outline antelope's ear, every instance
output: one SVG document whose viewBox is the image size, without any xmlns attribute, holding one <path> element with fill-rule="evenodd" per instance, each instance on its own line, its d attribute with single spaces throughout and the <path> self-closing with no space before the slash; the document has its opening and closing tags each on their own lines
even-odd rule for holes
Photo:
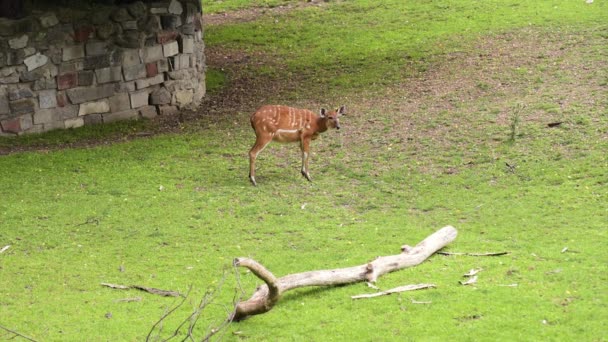
<svg viewBox="0 0 608 342">
<path fill-rule="evenodd" d="M 320 110 L 320 114 L 321 118 L 324 118 L 325 117 L 327 112 L 325 108 L 321 108 Z"/>
<path fill-rule="evenodd" d="M 344 105 L 340 107 L 337 112 L 339 116 L 347 114 L 346 113 L 346 109 Z"/>
</svg>

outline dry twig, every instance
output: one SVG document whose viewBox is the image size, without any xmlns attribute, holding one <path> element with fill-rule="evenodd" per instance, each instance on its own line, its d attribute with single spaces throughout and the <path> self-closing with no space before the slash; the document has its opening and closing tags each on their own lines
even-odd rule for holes
<svg viewBox="0 0 608 342">
<path fill-rule="evenodd" d="M 436 253 L 438 254 L 448 256 L 480 256 L 478 257 L 485 256 L 500 256 L 509 254 L 511 253 L 506 251 L 504 252 L 498 252 L 478 253 L 467 253 L 447 252 L 440 251 Z"/>
<path fill-rule="evenodd" d="M 0 329 L 7 331 L 7 332 L 25 339 L 29 341 L 36 342 L 38 342 L 34 339 L 29 337 L 22 334 L 18 332 L 0 325 Z"/>
<path fill-rule="evenodd" d="M 168 290 L 164 290 L 153 288 L 146 287 L 139 285 L 122 285 L 106 283 L 101 283 L 102 286 L 104 286 L 115 289 L 127 290 L 130 289 L 136 289 L 153 294 L 169 297 L 176 297 L 183 296 L 179 292 L 175 291 Z"/>
<path fill-rule="evenodd" d="M 402 286 L 388 290 L 371 294 L 366 294 L 351 296 L 351 299 L 355 299 L 370 298 L 402 292 L 423 289 L 432 288 L 437 287 L 433 284 L 417 284 L 415 285 L 408 285 Z"/>
</svg>

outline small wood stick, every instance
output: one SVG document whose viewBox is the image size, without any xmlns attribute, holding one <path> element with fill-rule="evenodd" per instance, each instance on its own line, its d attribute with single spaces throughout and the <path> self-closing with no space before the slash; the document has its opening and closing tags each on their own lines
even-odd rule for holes
<svg viewBox="0 0 608 342">
<path fill-rule="evenodd" d="M 351 296 L 351 299 L 355 299 L 370 298 L 396 293 L 424 289 L 437 287 L 433 284 L 416 284 L 414 285 L 407 285 L 398 287 L 388 290 L 376 293 L 370 294 L 366 294 Z"/>
<path fill-rule="evenodd" d="M 511 253 L 506 251 L 504 252 L 499 252 L 479 253 L 466 253 L 448 252 L 444 252 L 440 251 L 436 253 L 438 254 L 450 256 L 500 256 L 509 254 Z"/>
</svg>

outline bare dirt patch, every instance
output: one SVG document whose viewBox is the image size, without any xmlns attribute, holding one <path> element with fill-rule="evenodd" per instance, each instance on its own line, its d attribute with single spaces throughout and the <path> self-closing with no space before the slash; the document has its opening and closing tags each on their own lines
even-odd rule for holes
<svg viewBox="0 0 608 342">
<path fill-rule="evenodd" d="M 306 2 L 298 2 L 294 4 L 287 4 L 283 6 L 271 7 L 256 7 L 227 12 L 208 14 L 204 14 L 203 22 L 207 25 L 211 26 L 235 23 L 251 22 L 256 20 L 263 16 L 279 16 L 296 9 L 314 6 L 324 6 L 324 1 L 318 1 L 310 0 Z"/>
</svg>

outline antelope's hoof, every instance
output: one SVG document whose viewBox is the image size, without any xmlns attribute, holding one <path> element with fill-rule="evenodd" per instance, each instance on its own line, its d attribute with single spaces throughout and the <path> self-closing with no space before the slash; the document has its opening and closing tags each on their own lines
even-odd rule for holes
<svg viewBox="0 0 608 342">
<path fill-rule="evenodd" d="M 255 178 L 250 176 L 249 178 L 251 183 L 252 183 L 253 186 L 257 186 L 257 182 L 256 184 Z"/>
<path fill-rule="evenodd" d="M 310 182 L 312 182 L 312 180 L 310 176 L 307 172 L 303 171 L 301 172 L 304 177 Z"/>
</svg>

